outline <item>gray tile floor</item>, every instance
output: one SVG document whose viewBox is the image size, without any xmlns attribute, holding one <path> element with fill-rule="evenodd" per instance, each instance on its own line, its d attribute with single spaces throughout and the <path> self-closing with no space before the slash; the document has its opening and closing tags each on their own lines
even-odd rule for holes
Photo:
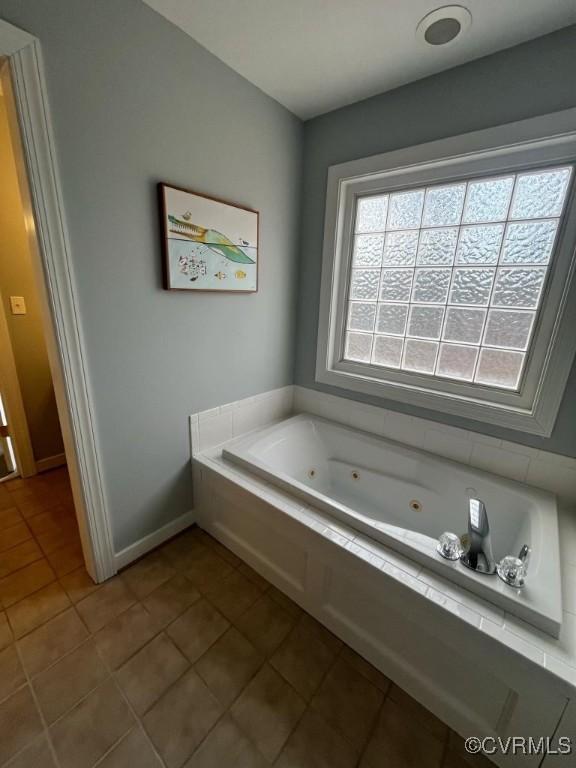
<svg viewBox="0 0 576 768">
<path fill-rule="evenodd" d="M 0 485 L 0 766 L 15 768 L 160 768 L 267 768 L 467 768 L 480 762 L 468 759 L 456 734 L 221 545 L 196 527 L 189 530 L 103 585 L 93 585 L 78 559 L 79 545 L 66 473 L 59 470 L 31 480 Z"/>
</svg>

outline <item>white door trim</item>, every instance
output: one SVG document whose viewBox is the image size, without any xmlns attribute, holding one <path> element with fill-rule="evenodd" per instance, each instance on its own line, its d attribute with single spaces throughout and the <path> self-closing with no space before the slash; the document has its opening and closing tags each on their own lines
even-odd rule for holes
<svg viewBox="0 0 576 768">
<path fill-rule="evenodd" d="M 112 534 L 102 476 L 91 395 L 68 237 L 51 124 L 40 44 L 36 38 L 0 19 L 0 54 L 8 57 L 27 173 L 39 252 L 37 265 L 44 291 L 44 315 L 47 345 L 87 568 L 91 576 L 99 583 L 116 572 Z"/>
</svg>

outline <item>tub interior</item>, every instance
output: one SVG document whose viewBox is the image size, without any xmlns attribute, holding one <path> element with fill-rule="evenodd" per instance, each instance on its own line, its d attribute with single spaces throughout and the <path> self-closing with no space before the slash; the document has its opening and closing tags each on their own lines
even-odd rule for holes
<svg viewBox="0 0 576 768">
<path fill-rule="evenodd" d="M 289 424 L 282 433 L 264 436 L 253 444 L 250 453 L 273 470 L 310 490 L 313 494 L 335 499 L 366 517 L 373 524 L 397 529 L 396 533 L 408 531 L 435 539 L 446 529 L 461 534 L 466 532 L 469 497 L 481 498 L 486 505 L 490 521 L 494 554 L 498 559 L 508 554 L 518 552 L 523 544 L 532 541 L 531 523 L 534 501 L 524 493 L 502 488 L 501 481 L 491 481 L 488 475 L 474 479 L 454 465 L 449 471 L 424 452 L 415 453 L 397 444 L 387 443 L 363 433 L 358 434 L 323 421 L 309 420 Z"/>
<path fill-rule="evenodd" d="M 250 469 L 308 502 L 332 514 L 360 532 L 396 549 L 428 567 L 552 634 L 558 634 L 561 618 L 561 598 L 556 503 L 552 495 L 392 441 L 315 417 L 302 414 L 224 446 L 225 457 Z M 489 518 L 493 551 L 496 561 L 509 554 L 517 554 L 525 543 L 532 548 L 528 586 L 522 590 L 513 590 L 494 576 L 480 576 L 457 564 L 446 562 L 435 553 L 436 540 L 445 531 L 466 534 L 470 497 L 480 498 L 486 506 Z"/>
</svg>

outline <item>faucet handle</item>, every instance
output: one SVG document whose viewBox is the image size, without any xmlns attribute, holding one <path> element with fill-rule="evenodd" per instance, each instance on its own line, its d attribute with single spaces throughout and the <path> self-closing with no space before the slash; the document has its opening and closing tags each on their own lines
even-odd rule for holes
<svg viewBox="0 0 576 768">
<path fill-rule="evenodd" d="M 525 565 L 525 569 L 527 569 L 528 565 L 531 555 L 532 549 L 526 544 L 524 544 L 519 552 L 518 559 L 523 561 Z"/>
<path fill-rule="evenodd" d="M 507 584 L 513 587 L 520 588 L 525 585 L 527 573 L 531 552 L 531 548 L 526 544 L 521 547 L 518 557 L 510 555 L 505 557 L 498 563 L 497 570 L 498 576 Z"/>
<path fill-rule="evenodd" d="M 436 547 L 436 551 L 444 558 L 448 560 L 455 561 L 459 559 L 464 550 L 460 537 L 451 532 L 444 532 L 439 538 Z"/>
</svg>

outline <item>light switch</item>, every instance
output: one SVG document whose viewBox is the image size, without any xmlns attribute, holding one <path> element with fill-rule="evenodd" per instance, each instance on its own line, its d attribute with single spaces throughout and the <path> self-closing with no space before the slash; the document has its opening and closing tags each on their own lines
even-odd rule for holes
<svg viewBox="0 0 576 768">
<path fill-rule="evenodd" d="M 20 296 L 10 296 L 10 301 L 11 311 L 13 315 L 26 315 L 26 306 L 24 297 Z"/>
</svg>

